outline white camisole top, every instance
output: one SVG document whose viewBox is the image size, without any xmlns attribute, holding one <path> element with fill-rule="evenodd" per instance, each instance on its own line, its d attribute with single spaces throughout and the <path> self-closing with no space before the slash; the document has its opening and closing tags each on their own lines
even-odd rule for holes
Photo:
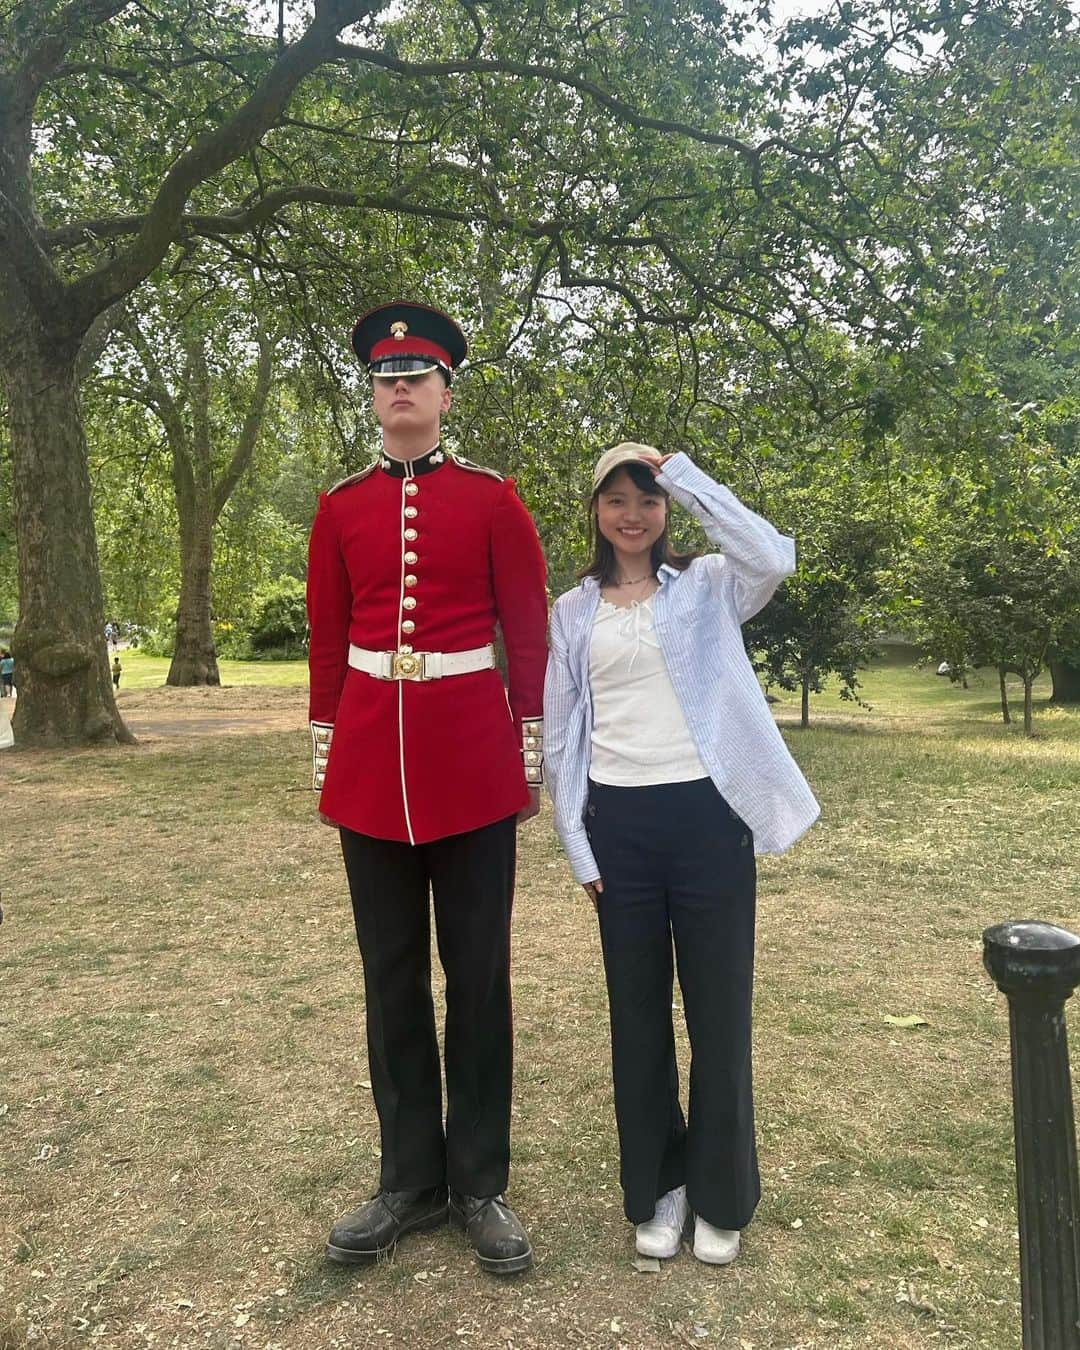
<svg viewBox="0 0 1080 1350">
<path fill-rule="evenodd" d="M 614 786 L 639 786 L 698 780 L 708 776 L 693 743 L 654 631 L 652 597 L 625 609 L 600 598 L 593 629 L 589 662 L 593 709 L 590 777 L 597 783 Z"/>
</svg>

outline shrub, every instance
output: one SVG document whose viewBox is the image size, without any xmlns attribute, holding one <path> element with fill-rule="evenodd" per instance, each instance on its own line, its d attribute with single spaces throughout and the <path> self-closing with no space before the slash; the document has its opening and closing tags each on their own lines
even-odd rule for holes
<svg viewBox="0 0 1080 1350">
<path fill-rule="evenodd" d="M 304 584 L 289 575 L 280 579 L 262 595 L 256 607 L 250 633 L 250 645 L 255 654 L 267 654 L 273 651 L 282 659 L 294 658 L 306 649 L 307 621 Z"/>
</svg>

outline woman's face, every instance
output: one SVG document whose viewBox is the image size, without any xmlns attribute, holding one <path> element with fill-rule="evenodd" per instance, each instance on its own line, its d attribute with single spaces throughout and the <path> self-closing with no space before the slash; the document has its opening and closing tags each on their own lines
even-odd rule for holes
<svg viewBox="0 0 1080 1350">
<path fill-rule="evenodd" d="M 666 523 L 667 505 L 666 498 L 660 490 L 644 491 L 636 486 L 627 469 L 620 469 L 599 492 L 596 504 L 598 531 L 612 544 L 617 556 L 630 560 L 640 557 L 648 558 L 653 545 L 663 532 Z"/>
</svg>

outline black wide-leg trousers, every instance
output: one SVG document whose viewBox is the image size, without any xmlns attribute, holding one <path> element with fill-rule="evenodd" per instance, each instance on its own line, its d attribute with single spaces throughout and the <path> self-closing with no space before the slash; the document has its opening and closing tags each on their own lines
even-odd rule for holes
<svg viewBox="0 0 1080 1350">
<path fill-rule="evenodd" d="M 512 1022 L 510 976 L 510 927 L 516 848 L 516 818 L 510 817 L 486 827 L 420 845 L 376 839 L 342 828 L 340 833 L 364 975 L 368 1049 L 372 1090 L 380 1122 L 382 1155 L 380 1185 L 389 1191 L 447 1184 L 468 1195 L 488 1196 L 504 1192 L 508 1181 L 512 1069 Z M 430 912 L 434 907 L 437 947 L 447 986 L 444 1043 L 447 1106 L 444 1126 L 440 1064 L 431 985 Z"/>
<path fill-rule="evenodd" d="M 610 1008 L 614 1093 L 626 1217 L 636 1224 L 652 1219 L 657 1198 L 684 1183 L 692 1210 L 718 1228 L 741 1229 L 749 1222 L 760 1195 L 752 1100 L 751 1029 L 756 873 L 752 835 L 707 778 L 692 782 L 628 788 L 590 784 L 585 823 L 603 883 L 598 910 Z M 688 1113 L 681 1109 L 673 1026 L 673 942 L 691 1051 Z"/>
</svg>

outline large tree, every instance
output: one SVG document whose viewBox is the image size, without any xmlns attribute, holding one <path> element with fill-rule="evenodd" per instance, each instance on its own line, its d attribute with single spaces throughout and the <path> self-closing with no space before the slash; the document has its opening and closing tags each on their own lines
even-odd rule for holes
<svg viewBox="0 0 1080 1350">
<path fill-rule="evenodd" d="M 178 106 L 196 83 L 169 85 L 171 71 L 224 69 L 238 25 L 221 25 L 221 9 L 208 20 L 218 39 L 216 52 L 202 49 L 187 6 L 169 6 L 163 18 L 121 0 L 73 0 L 66 4 L 35 2 L 7 7 L 0 29 L 0 358 L 7 397 L 14 468 L 13 496 L 19 559 L 20 611 L 15 641 L 21 683 L 16 735 L 23 745 L 130 739 L 113 701 L 102 629 L 102 602 L 78 384 L 79 351 L 93 324 L 147 278 L 190 227 L 184 216 L 192 191 L 254 148 L 284 112 L 300 80 L 334 55 L 341 30 L 371 13 L 365 0 L 331 0 L 320 4 L 298 40 L 279 51 L 236 55 L 236 72 L 204 83 L 209 102 Z M 53 159 L 64 159 L 64 139 L 78 142 L 64 167 L 73 174 L 67 201 L 56 190 L 57 164 L 44 202 L 37 179 Z M 242 228 L 271 214 L 264 203 L 241 203 L 225 228 Z M 120 134 L 135 102 L 138 120 Z M 93 205 L 100 211 L 81 217 L 77 209 Z"/>
</svg>

